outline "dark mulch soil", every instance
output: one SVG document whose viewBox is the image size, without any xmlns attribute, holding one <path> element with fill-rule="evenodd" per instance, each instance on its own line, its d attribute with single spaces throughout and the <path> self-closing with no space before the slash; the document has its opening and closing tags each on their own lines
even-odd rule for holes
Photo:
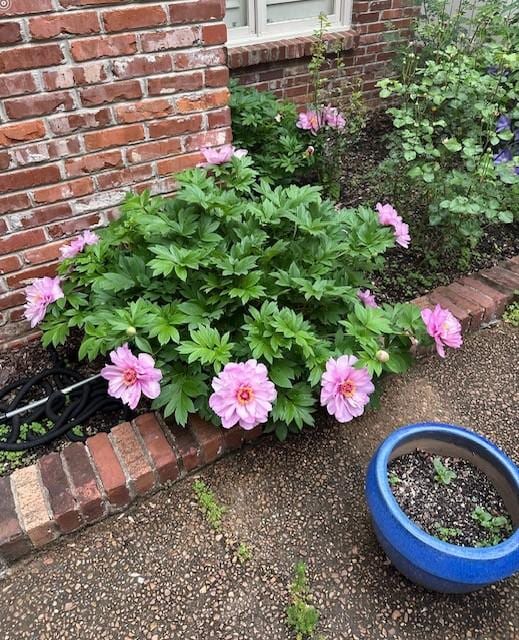
<svg viewBox="0 0 519 640">
<path fill-rule="evenodd" d="M 456 478 L 451 480 L 449 484 L 443 484 L 435 478 L 436 474 L 433 463 L 434 456 L 422 450 L 398 458 L 391 462 L 388 468 L 388 477 L 392 491 L 398 503 L 407 516 L 428 533 L 452 544 L 463 546 L 490 546 L 490 531 L 482 526 L 471 516 L 477 507 L 482 507 L 493 516 L 506 516 L 511 524 L 509 515 L 500 496 L 485 474 L 468 462 L 462 459 L 438 457 L 445 466 L 456 473 Z M 503 539 L 509 536 L 512 531 L 501 530 Z"/>
<path fill-rule="evenodd" d="M 400 211 L 411 228 L 411 243 L 408 249 L 396 248 L 387 253 L 383 272 L 373 274 L 372 280 L 379 301 L 396 302 L 410 300 L 426 293 L 438 286 L 447 285 L 462 275 L 493 266 L 502 260 L 519 254 L 519 225 L 494 225 L 487 228 L 479 245 L 473 254 L 469 265 L 464 268 L 460 267 L 455 256 L 447 256 L 432 268 L 426 263 L 423 251 L 418 242 L 413 243 L 413 212 Z M 355 207 L 363 203 L 375 205 L 378 201 L 391 201 L 392 186 L 388 181 L 377 174 L 378 163 L 387 156 L 385 137 L 392 129 L 391 120 L 386 114 L 380 112 L 372 115 L 357 144 L 348 154 L 346 160 L 346 170 L 342 186 L 342 203 L 348 207 Z M 398 211 L 399 202 L 392 202 Z"/>
<path fill-rule="evenodd" d="M 56 350 L 43 348 L 39 341 L 33 342 L 17 350 L 0 352 L 0 391 L 6 386 L 23 378 L 29 378 L 47 369 L 57 366 L 67 366 L 77 371 L 85 378 L 97 374 L 105 364 L 105 358 L 100 358 L 93 362 L 83 361 L 79 362 L 77 356 L 80 340 L 78 336 L 74 336 L 66 344 Z M 61 437 L 45 445 L 19 453 L 0 451 L 0 476 L 7 475 L 17 468 L 30 465 L 40 457 L 52 451 L 60 450 L 70 441 L 65 437 Z M 96 413 L 81 425 L 84 435 L 92 435 L 101 431 L 107 432 L 115 425 L 127 418 L 149 410 L 149 404 L 143 401 L 136 412 L 129 413 L 124 409 L 113 411 L 104 411 Z M 43 390 L 39 389 L 35 393 L 28 397 L 28 401 L 42 397 Z M 5 400 L 0 400 L 0 407 L 5 404 Z"/>
</svg>

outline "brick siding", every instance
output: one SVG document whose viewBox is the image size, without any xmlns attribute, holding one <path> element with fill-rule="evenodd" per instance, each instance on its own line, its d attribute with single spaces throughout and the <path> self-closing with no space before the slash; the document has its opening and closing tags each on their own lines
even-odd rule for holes
<svg viewBox="0 0 519 640">
<path fill-rule="evenodd" d="M 52 274 L 62 245 L 76 232 L 106 223 L 115 213 L 127 190 L 149 188 L 155 193 L 170 193 L 175 186 L 171 174 L 200 161 L 200 145 L 217 145 L 230 141 L 225 41 L 224 0 L 177 0 L 170 2 L 103 0 L 11 0 L 9 9 L 0 8 L 0 344 L 28 330 L 22 318 L 23 289 L 32 278 Z"/>
</svg>

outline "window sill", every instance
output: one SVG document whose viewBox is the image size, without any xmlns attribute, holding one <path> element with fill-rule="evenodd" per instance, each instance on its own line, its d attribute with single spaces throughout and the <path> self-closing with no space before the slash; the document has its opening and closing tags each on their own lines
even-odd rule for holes
<svg viewBox="0 0 519 640">
<path fill-rule="evenodd" d="M 232 70 L 257 65 L 309 57 L 311 53 L 312 46 L 316 39 L 314 35 L 289 37 L 281 39 L 274 39 L 267 42 L 258 42 L 242 45 L 228 45 L 228 67 Z M 330 52 L 333 44 L 342 41 L 341 48 L 344 52 L 357 46 L 359 33 L 351 29 L 344 29 L 331 32 L 326 34 L 326 39 L 329 43 Z"/>
</svg>

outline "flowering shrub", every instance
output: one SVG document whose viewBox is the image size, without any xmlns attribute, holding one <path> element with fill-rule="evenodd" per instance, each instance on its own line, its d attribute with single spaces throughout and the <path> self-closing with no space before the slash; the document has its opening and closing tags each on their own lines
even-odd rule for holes
<svg viewBox="0 0 519 640">
<path fill-rule="evenodd" d="M 424 205 L 425 216 L 416 232 L 425 242 L 429 241 L 436 259 L 441 251 L 456 252 L 463 263 L 477 244 L 486 224 L 513 223 L 519 195 L 519 137 L 517 103 L 519 82 L 518 23 L 513 6 L 499 0 L 490 0 L 470 8 L 464 2 L 459 14 L 447 15 L 444 3 L 429 3 L 425 21 L 419 22 L 416 32 L 416 48 L 404 53 L 400 77 L 380 80 L 381 98 L 398 99 L 398 105 L 389 108 L 395 129 L 390 138 L 390 156 L 384 167 L 395 186 L 394 194 L 413 193 Z M 430 226 L 437 232 L 431 235 Z"/>
<path fill-rule="evenodd" d="M 341 421 L 362 414 L 377 378 L 387 372 L 401 373 L 411 364 L 410 345 L 428 339 L 419 309 L 411 304 L 379 305 L 367 287 L 369 272 L 382 265 L 384 252 L 395 245 L 394 227 L 380 225 L 377 212 L 367 207 L 337 210 L 331 202 L 322 199 L 319 187 L 274 187 L 258 180 L 248 157 L 234 158 L 227 164 L 187 171 L 177 177 L 181 188 L 173 198 L 152 197 L 147 193 L 127 196 L 121 218 L 99 233 L 99 241 L 60 264 L 61 298 L 53 288 L 44 325 L 44 345 L 63 343 L 72 327 L 79 327 L 84 335 L 78 356 L 92 359 L 110 352 L 112 362 L 102 370 L 109 382 L 109 391 L 134 407 L 141 393 L 183 425 L 194 410 L 226 428 L 238 423 L 246 429 L 267 421 L 281 438 L 312 423 L 321 384 L 323 404 Z M 434 336 L 443 340 L 442 328 L 434 327 Z"/>
</svg>

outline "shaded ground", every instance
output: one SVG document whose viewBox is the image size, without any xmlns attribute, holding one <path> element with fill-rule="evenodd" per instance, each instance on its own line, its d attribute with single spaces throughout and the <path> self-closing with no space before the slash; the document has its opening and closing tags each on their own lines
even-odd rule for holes
<svg viewBox="0 0 519 640">
<path fill-rule="evenodd" d="M 389 381 L 381 410 L 345 427 L 333 424 L 283 444 L 264 441 L 220 462 L 202 474 L 221 502 L 228 505 L 223 537 L 213 533 L 195 506 L 190 482 L 183 482 L 148 499 L 129 512 L 95 526 L 18 567 L 13 574 L 0 583 L 1 639 L 71 639 L 288 640 L 293 637 L 285 626 L 288 587 L 295 562 L 303 557 L 308 564 L 312 587 L 321 616 L 319 630 L 326 640 L 392 638 L 405 640 L 513 640 L 519 638 L 519 576 L 473 595 L 449 596 L 429 593 L 410 584 L 391 567 L 377 546 L 363 499 L 363 479 L 366 465 L 378 442 L 397 425 L 425 419 L 446 420 L 469 426 L 495 439 L 515 460 L 519 460 L 517 431 L 519 331 L 501 325 L 468 338 L 465 347 L 444 361 L 432 357 L 418 365 L 410 374 Z M 253 550 L 253 559 L 242 568 L 236 560 L 234 542 L 245 541 Z"/>
</svg>

